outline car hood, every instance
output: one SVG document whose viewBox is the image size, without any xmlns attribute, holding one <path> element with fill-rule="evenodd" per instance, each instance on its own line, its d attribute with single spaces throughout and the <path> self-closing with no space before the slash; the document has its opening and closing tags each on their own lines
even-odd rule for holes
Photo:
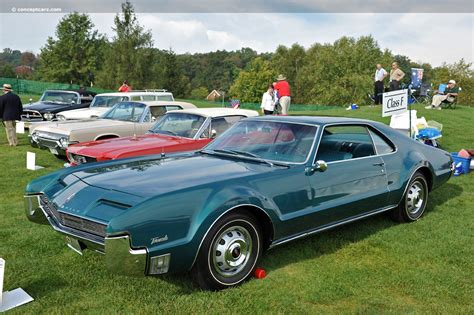
<svg viewBox="0 0 474 315">
<path fill-rule="evenodd" d="M 152 148 L 156 149 L 169 147 L 184 146 L 197 140 L 173 136 L 153 134 L 148 134 L 139 136 L 108 139 L 97 141 L 84 142 L 82 143 L 70 146 L 68 150 L 71 153 L 92 157 L 105 156 L 112 158 L 119 156 L 125 153 L 130 152 L 149 150 Z"/>
<path fill-rule="evenodd" d="M 59 113 L 68 119 L 87 119 L 91 117 L 92 116 L 100 116 L 108 110 L 111 108 L 103 107 L 97 107 L 89 108 L 91 107 L 87 108 L 83 108 L 81 109 L 69 110 L 63 111 Z"/>
<path fill-rule="evenodd" d="M 201 154 L 196 154 L 189 156 L 185 155 L 167 159 L 153 158 L 140 158 L 124 160 L 120 163 L 114 162 L 102 163 L 80 169 L 72 174 L 89 185 L 105 189 L 148 198 L 174 191 L 210 184 L 215 186 L 217 182 L 233 180 L 245 176 L 252 175 L 256 173 L 269 172 L 281 168 L 277 166 L 273 167 L 268 165 L 249 161 Z"/>
<path fill-rule="evenodd" d="M 131 122 L 120 121 L 107 119 L 87 119 L 89 120 L 69 121 L 58 121 L 40 125 L 35 130 L 48 132 L 62 134 L 62 133 L 69 134 L 74 131 L 90 129 L 96 130 L 104 127 L 117 126 L 127 124 L 131 124 Z"/>
<path fill-rule="evenodd" d="M 64 111 L 71 107 L 73 105 L 69 104 L 59 104 L 51 103 L 37 102 L 35 103 L 30 104 L 23 106 L 24 111 L 25 110 L 33 110 L 38 111 L 42 113 L 49 112 L 56 113 L 60 111 Z"/>
</svg>

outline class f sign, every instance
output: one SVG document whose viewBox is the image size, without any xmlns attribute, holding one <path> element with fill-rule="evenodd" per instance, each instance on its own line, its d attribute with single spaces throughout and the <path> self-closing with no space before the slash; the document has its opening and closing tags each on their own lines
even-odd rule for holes
<svg viewBox="0 0 474 315">
<path fill-rule="evenodd" d="M 408 100 L 408 90 L 406 89 L 404 90 L 400 90 L 383 93 L 382 112 L 382 117 L 391 116 L 395 114 L 399 114 L 407 110 Z"/>
</svg>

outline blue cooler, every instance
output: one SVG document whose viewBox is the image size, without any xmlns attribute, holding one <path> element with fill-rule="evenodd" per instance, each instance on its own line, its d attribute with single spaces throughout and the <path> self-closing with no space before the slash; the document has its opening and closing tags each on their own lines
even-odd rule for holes
<svg viewBox="0 0 474 315">
<path fill-rule="evenodd" d="M 452 152 L 451 155 L 453 159 L 455 165 L 458 165 L 456 164 L 461 163 L 461 167 L 462 171 L 461 172 L 462 174 L 466 174 L 470 172 L 470 168 L 471 158 L 467 158 L 459 157 L 457 152 Z"/>
</svg>

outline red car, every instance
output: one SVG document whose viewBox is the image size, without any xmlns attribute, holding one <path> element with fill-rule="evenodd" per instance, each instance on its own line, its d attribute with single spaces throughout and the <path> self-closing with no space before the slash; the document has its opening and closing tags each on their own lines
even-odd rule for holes
<svg viewBox="0 0 474 315">
<path fill-rule="evenodd" d="M 227 129 L 233 124 L 243 118 L 257 116 L 257 111 L 229 108 L 196 108 L 169 112 L 159 119 L 146 135 L 109 139 L 79 143 L 68 147 L 67 156 L 71 166 L 91 162 L 101 161 L 145 155 L 189 151 L 197 150 L 203 147 Z"/>
</svg>

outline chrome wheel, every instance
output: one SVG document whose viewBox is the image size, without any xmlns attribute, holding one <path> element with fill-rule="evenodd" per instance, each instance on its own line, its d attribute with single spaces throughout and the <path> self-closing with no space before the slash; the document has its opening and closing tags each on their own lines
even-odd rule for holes
<svg viewBox="0 0 474 315">
<path fill-rule="evenodd" d="M 424 205 L 425 197 L 425 189 L 424 185 L 420 182 L 418 181 L 414 181 L 410 187 L 407 192 L 406 201 L 406 207 L 407 211 L 410 215 L 414 215 L 423 209 Z"/>
<path fill-rule="evenodd" d="M 231 226 L 218 235 L 215 239 L 212 248 L 213 252 L 212 259 L 214 270 L 220 275 L 227 278 L 232 277 L 238 274 L 246 267 L 252 252 L 252 238 L 248 230 L 241 226 Z"/>
</svg>

